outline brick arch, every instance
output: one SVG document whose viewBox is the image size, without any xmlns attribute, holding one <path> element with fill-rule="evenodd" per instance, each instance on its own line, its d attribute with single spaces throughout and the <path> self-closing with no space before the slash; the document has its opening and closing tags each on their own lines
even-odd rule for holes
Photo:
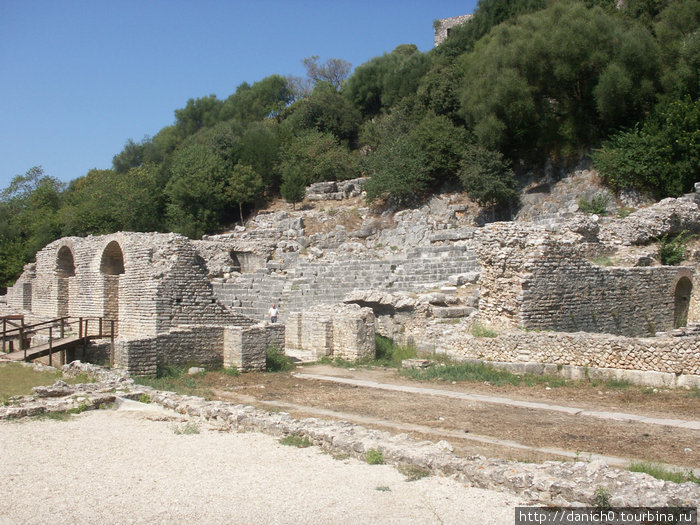
<svg viewBox="0 0 700 525">
<path fill-rule="evenodd" d="M 115 321 L 115 333 L 118 334 L 119 326 L 119 304 L 120 276 L 125 273 L 124 255 L 121 246 L 116 240 L 112 240 L 103 249 L 100 261 L 100 272 L 102 276 L 103 288 L 103 302 L 102 315 L 106 322 L 111 321 Z"/>
<path fill-rule="evenodd" d="M 678 328 L 687 325 L 690 301 L 693 285 L 689 276 L 683 275 L 676 282 L 674 293 L 674 328 Z"/>
<path fill-rule="evenodd" d="M 121 247 L 116 240 L 111 240 L 105 247 L 102 253 L 100 264 L 100 272 L 105 275 L 119 275 L 125 273 L 124 256 Z"/>
<path fill-rule="evenodd" d="M 75 260 L 72 248 L 66 245 L 62 245 L 58 250 L 56 254 L 55 272 L 56 276 L 56 314 L 60 317 L 66 317 L 70 315 L 71 303 L 70 283 L 71 278 L 75 276 L 76 272 Z"/>
<path fill-rule="evenodd" d="M 61 278 L 65 278 L 74 276 L 76 272 L 74 255 L 72 250 L 69 246 L 63 245 L 59 249 L 57 253 L 55 271 L 57 276 Z"/>
</svg>

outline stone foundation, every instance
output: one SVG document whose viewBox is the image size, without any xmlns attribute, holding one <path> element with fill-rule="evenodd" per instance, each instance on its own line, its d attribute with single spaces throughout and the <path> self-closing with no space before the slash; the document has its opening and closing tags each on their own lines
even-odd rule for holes
<svg viewBox="0 0 700 525">
<path fill-rule="evenodd" d="M 635 338 L 605 334 L 538 332 L 510 332 L 500 334 L 496 337 L 473 337 L 467 327 L 461 327 L 439 340 L 429 331 L 411 334 L 422 350 L 446 354 L 459 359 L 474 359 L 511 367 L 514 371 L 558 375 L 580 380 L 587 376 L 609 379 L 622 379 L 636 384 L 673 387 L 700 387 L 700 336 Z"/>
<path fill-rule="evenodd" d="M 285 337 L 285 353 L 305 361 L 314 361 L 326 356 L 354 361 L 362 358 L 375 357 L 375 317 L 370 308 L 362 308 L 357 305 L 341 305 L 317 306 L 302 312 L 295 312 L 289 315 Z"/>
<path fill-rule="evenodd" d="M 285 348 L 285 326 L 280 324 L 272 324 L 262 323 L 248 328 L 236 327 L 226 328 L 224 334 L 223 367 L 228 368 L 236 368 L 241 371 L 260 370 L 265 370 L 266 364 L 266 353 L 268 349 L 274 348 L 283 353 Z"/>
</svg>

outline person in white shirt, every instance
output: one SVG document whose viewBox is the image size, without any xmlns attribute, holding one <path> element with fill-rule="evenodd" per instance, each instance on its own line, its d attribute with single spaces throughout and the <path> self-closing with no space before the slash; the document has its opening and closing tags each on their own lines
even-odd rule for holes
<svg viewBox="0 0 700 525">
<path fill-rule="evenodd" d="M 278 318 L 279 311 L 276 305 L 277 304 L 273 304 L 269 310 L 268 313 L 270 320 L 271 323 L 276 323 Z"/>
</svg>

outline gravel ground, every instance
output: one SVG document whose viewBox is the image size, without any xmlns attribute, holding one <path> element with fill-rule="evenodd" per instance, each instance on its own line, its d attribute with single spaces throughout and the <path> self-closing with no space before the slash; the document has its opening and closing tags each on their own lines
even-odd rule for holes
<svg viewBox="0 0 700 525">
<path fill-rule="evenodd" d="M 408 483 L 394 467 L 368 464 L 355 459 L 336 460 L 316 447 L 301 449 L 280 445 L 275 438 L 263 434 L 226 432 L 200 426 L 200 434 L 178 435 L 173 431 L 184 423 L 171 420 L 172 414 L 153 406 L 135 409 L 125 406 L 118 410 L 94 411 L 72 416 L 69 421 L 27 420 L 0 423 L 0 525 L 47 523 L 226 523 L 267 524 L 302 523 L 447 523 L 512 524 L 517 498 L 507 494 L 464 486 L 450 479 L 430 477 Z"/>
</svg>

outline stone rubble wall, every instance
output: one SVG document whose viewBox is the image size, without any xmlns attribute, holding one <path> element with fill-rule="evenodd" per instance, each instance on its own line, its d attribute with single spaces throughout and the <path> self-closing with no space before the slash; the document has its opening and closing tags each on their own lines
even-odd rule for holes
<svg viewBox="0 0 700 525">
<path fill-rule="evenodd" d="M 332 306 L 318 305 L 300 312 L 292 312 L 289 317 L 285 334 L 285 353 L 305 361 L 314 361 L 326 356 L 340 358 L 351 361 L 375 356 L 375 317 L 370 308 L 362 308 L 358 305 L 337 304 Z"/>
<path fill-rule="evenodd" d="M 213 280 L 213 290 L 221 302 L 232 310 L 259 320 L 264 320 L 271 303 L 280 305 L 280 319 L 286 322 L 291 311 L 301 311 L 318 304 L 335 304 L 341 302 L 351 291 L 374 289 L 390 291 L 412 291 L 439 287 L 449 281 L 451 276 L 478 271 L 479 267 L 474 252 L 463 246 L 441 247 L 437 246 L 411 250 L 407 253 L 384 260 L 374 259 L 338 259 L 326 262 L 303 261 L 283 274 L 269 273 L 264 271 L 236 276 L 226 280 L 218 279 Z"/>
<path fill-rule="evenodd" d="M 451 28 L 469 21 L 473 15 L 468 13 L 467 15 L 463 15 L 454 17 L 437 20 L 435 21 L 434 34 L 434 47 L 436 47 L 444 41 L 448 37 L 448 33 Z"/>
<path fill-rule="evenodd" d="M 700 387 L 700 336 L 673 337 L 665 336 L 640 338 L 580 332 L 574 333 L 540 332 L 521 331 L 500 333 L 495 337 L 474 337 L 466 324 L 451 326 L 448 331 L 443 325 L 409 329 L 404 336 L 409 337 L 423 350 L 446 354 L 459 359 L 475 359 L 498 363 L 522 363 L 537 365 L 533 370 L 555 375 L 563 370 L 575 379 L 578 372 L 569 370 L 573 368 L 600 372 L 601 377 L 622 379 L 639 384 L 673 387 Z"/>
<path fill-rule="evenodd" d="M 474 247 L 478 254 L 482 269 L 479 308 L 483 319 L 496 326 L 572 332 L 580 331 L 637 336 L 653 335 L 657 331 L 666 331 L 674 328 L 675 287 L 683 276 L 692 280 L 692 269 L 683 267 L 641 267 L 629 268 L 596 266 L 586 260 L 586 255 L 591 249 L 583 235 L 570 231 L 567 236 L 557 236 L 542 228 L 504 223 L 492 225 L 484 229 Z"/>
<path fill-rule="evenodd" d="M 284 354 L 285 346 L 285 326 L 280 324 L 273 324 L 262 323 L 249 327 L 227 327 L 224 333 L 223 368 L 236 368 L 240 371 L 248 371 L 255 370 L 264 371 L 266 367 L 266 354 L 268 349 L 275 348 Z"/>
<path fill-rule="evenodd" d="M 196 326 L 198 327 L 179 328 L 151 337 L 143 337 L 135 339 L 118 339 L 115 344 L 115 366 L 127 371 L 132 375 L 138 376 L 145 375 L 155 375 L 160 365 L 199 365 L 211 368 L 221 368 L 223 364 L 224 334 L 225 327 L 211 326 Z"/>
<path fill-rule="evenodd" d="M 311 201 L 340 200 L 355 197 L 361 195 L 362 189 L 368 178 L 367 177 L 341 181 L 327 181 L 315 183 L 306 188 L 305 198 Z"/>
</svg>

